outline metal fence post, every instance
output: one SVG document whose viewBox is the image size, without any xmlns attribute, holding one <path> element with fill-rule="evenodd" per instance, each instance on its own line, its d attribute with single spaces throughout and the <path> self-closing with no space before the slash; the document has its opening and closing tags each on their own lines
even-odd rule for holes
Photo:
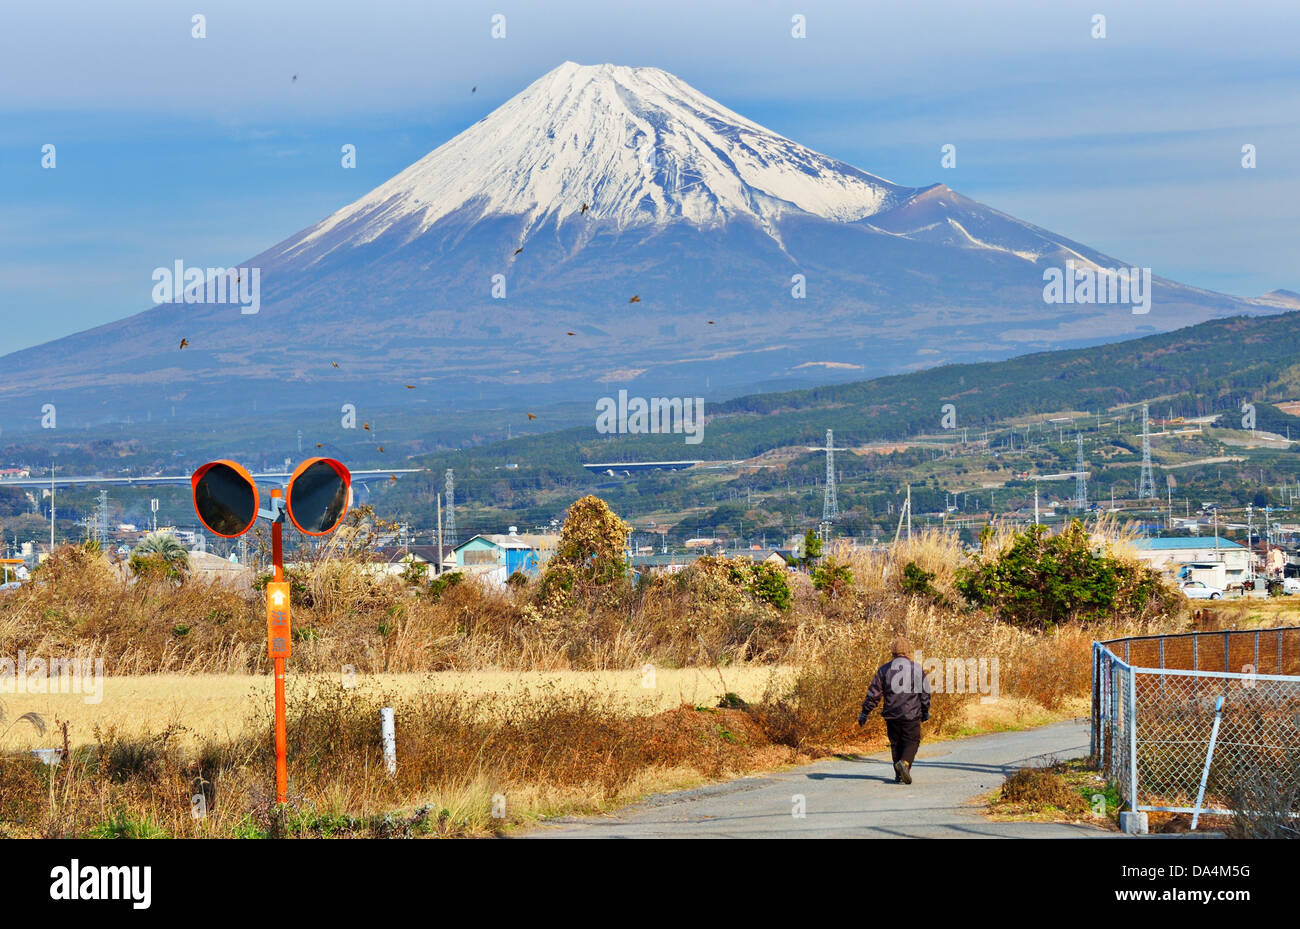
<svg viewBox="0 0 1300 929">
<path fill-rule="evenodd" d="M 1193 670 L 1199 670 L 1199 633 L 1194 633 L 1192 637 L 1193 663 Z M 1193 678 L 1193 699 L 1197 698 L 1199 687 L 1199 678 Z"/>
<path fill-rule="evenodd" d="M 1100 643 L 1094 642 L 1092 647 L 1091 684 L 1091 715 L 1090 738 L 1090 756 L 1100 762 L 1098 747 L 1098 730 L 1100 725 L 1099 714 L 1099 681 Z"/>
<path fill-rule="evenodd" d="M 1138 772 L 1137 749 L 1136 676 L 1134 668 L 1130 666 L 1127 670 L 1129 679 L 1128 694 L 1129 759 L 1130 773 L 1130 810 L 1135 813 L 1138 811 Z"/>
<path fill-rule="evenodd" d="M 1118 736 L 1115 730 L 1120 721 L 1120 693 L 1119 682 L 1120 670 L 1117 657 L 1111 664 L 1110 686 L 1111 690 L 1111 768 L 1114 775 L 1119 777 L 1120 767 L 1120 748 Z"/>
</svg>

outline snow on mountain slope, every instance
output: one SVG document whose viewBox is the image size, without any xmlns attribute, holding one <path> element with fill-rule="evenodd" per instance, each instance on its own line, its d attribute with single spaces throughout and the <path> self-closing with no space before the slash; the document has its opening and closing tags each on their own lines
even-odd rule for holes
<svg viewBox="0 0 1300 929">
<path fill-rule="evenodd" d="M 334 231 L 346 225 L 351 246 L 369 243 L 400 223 L 412 239 L 448 215 L 466 208 L 474 219 L 493 214 L 524 215 L 528 227 L 552 218 L 562 223 L 588 206 L 586 219 L 610 220 L 620 229 L 681 219 L 701 228 L 748 216 L 774 236 L 774 222 L 793 210 L 844 223 L 859 220 L 900 204 L 917 191 L 895 185 L 793 142 L 733 112 L 659 68 L 565 63 L 542 77 L 487 116 L 359 200 L 330 216 L 293 244 L 287 255 L 326 241 L 337 247 Z"/>
<path fill-rule="evenodd" d="M 59 403 L 61 421 L 148 415 L 159 398 L 182 404 L 187 416 L 223 417 L 273 394 L 278 409 L 336 410 L 344 403 L 378 406 L 412 402 L 403 384 L 420 384 L 445 404 L 516 403 L 522 391 L 534 402 L 589 402 L 618 384 L 653 396 L 698 396 L 897 372 L 947 361 L 978 361 L 1171 329 L 1222 316 L 1290 308 L 1292 296 L 1278 292 L 1250 302 L 1153 277 L 1149 314 L 1122 304 L 1046 303 L 1043 271 L 1073 261 L 1079 267 L 1112 268 L 1141 261 L 1136 254 L 1123 261 L 979 203 L 943 185 L 901 187 L 782 137 L 727 109 L 660 69 L 565 63 L 374 191 L 239 265 L 261 269 L 261 310 L 248 316 L 231 303 L 170 304 L 5 357 L 0 416 L 29 416 L 34 401 Z"/>
</svg>

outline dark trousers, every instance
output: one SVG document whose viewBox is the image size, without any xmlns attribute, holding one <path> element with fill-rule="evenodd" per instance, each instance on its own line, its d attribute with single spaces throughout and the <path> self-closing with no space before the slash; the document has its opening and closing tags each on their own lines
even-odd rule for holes
<svg viewBox="0 0 1300 929">
<path fill-rule="evenodd" d="M 908 762 L 909 767 L 913 763 L 921 742 L 921 720 L 887 719 L 885 721 L 892 754 L 892 761 L 897 762 L 901 760 Z"/>
</svg>

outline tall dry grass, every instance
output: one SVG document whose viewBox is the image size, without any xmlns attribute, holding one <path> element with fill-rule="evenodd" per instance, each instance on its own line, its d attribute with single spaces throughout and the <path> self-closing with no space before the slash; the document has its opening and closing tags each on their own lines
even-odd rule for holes
<svg viewBox="0 0 1300 929">
<path fill-rule="evenodd" d="M 195 751 L 181 751 L 179 726 L 142 738 L 124 738 L 112 731 L 100 732 L 95 744 L 78 749 L 62 764 L 47 767 L 29 756 L 0 756 L 0 836 L 196 837 L 486 835 L 551 812 L 599 809 L 653 786 L 656 772 L 688 772 L 707 779 L 793 759 L 791 751 L 772 748 L 744 711 L 685 708 L 651 716 L 630 713 L 622 697 L 588 692 L 541 691 L 508 699 L 443 691 L 401 695 L 343 689 L 336 684 L 294 703 L 288 725 L 289 799 L 283 807 L 274 802 L 271 718 L 263 712 L 251 736 L 205 743 Z M 396 775 L 389 775 L 382 753 L 378 713 L 384 705 L 395 708 L 398 755 Z"/>
<path fill-rule="evenodd" d="M 855 583 L 833 598 L 814 590 L 806 574 L 791 575 L 794 606 L 785 612 L 747 593 L 715 572 L 690 570 L 637 585 L 613 585 L 597 599 L 563 613 L 539 606 L 536 584 L 493 591 L 471 582 L 449 586 L 437 596 L 394 577 L 376 576 L 354 551 L 332 551 L 290 575 L 294 585 L 294 668 L 309 672 L 336 672 L 346 665 L 364 673 L 446 670 L 606 670 L 635 668 L 646 662 L 669 666 L 802 662 L 843 635 L 856 635 L 861 624 L 907 625 L 914 614 L 928 616 L 925 634 L 971 655 L 979 637 L 1002 641 L 1011 633 L 966 608 L 955 588 L 955 569 L 965 557 L 953 536 L 924 531 L 884 552 L 870 554 L 833 545 L 827 555 L 850 567 Z M 102 658 L 109 674 L 266 672 L 264 604 L 260 593 L 241 593 L 215 582 L 123 581 L 101 558 L 71 546 L 60 549 L 22 590 L 0 598 L 0 653 Z M 909 562 L 932 574 L 935 597 L 919 599 L 905 594 L 900 581 Z M 990 544 L 996 549 L 1010 534 L 999 530 Z"/>
<path fill-rule="evenodd" d="M 996 697 L 1050 714 L 1069 713 L 1088 692 L 1090 642 L 1141 630 L 1124 618 L 1089 628 L 1067 625 L 1045 634 L 1000 623 L 964 604 L 954 583 L 963 555 L 952 536 L 923 531 L 887 551 L 870 553 L 833 545 L 827 554 L 852 571 L 853 583 L 832 592 L 815 590 L 806 574 L 791 575 L 792 605 L 784 611 L 726 580 L 727 572 L 702 570 L 606 587 L 598 597 L 556 611 L 540 601 L 534 584 L 493 592 L 468 581 L 435 592 L 369 573 L 363 560 L 344 548 L 294 574 L 294 670 L 334 675 L 347 665 L 361 672 L 620 669 L 698 666 L 718 675 L 723 691 L 731 666 L 777 664 L 796 667 L 751 705 L 634 714 L 617 694 L 542 691 L 510 696 L 435 691 L 391 694 L 344 692 L 326 685 L 311 699 L 295 700 L 289 735 L 293 801 L 287 809 L 270 802 L 270 721 L 254 720 L 253 734 L 194 743 L 173 727 L 146 739 L 105 730 L 64 765 L 47 769 L 28 757 L 0 756 L 0 825 L 17 834 L 67 835 L 161 833 L 172 835 L 481 834 L 551 810 L 596 808 L 640 792 L 658 779 L 709 778 L 853 746 L 882 745 L 884 728 L 876 715 L 863 730 L 855 726 L 860 702 L 893 637 L 903 633 L 926 658 L 996 663 Z M 95 556 L 67 547 L 46 562 L 34 583 L 0 601 L 0 654 L 103 658 L 109 674 L 265 672 L 265 608 L 260 597 L 194 581 L 122 583 Z M 926 738 L 966 731 L 986 694 L 969 685 L 962 693 L 936 692 Z M 397 778 L 388 778 L 379 755 L 378 707 L 387 704 L 397 709 L 400 759 Z M 932 575 L 925 593 L 910 591 L 902 582 L 909 563 Z M 514 811 L 503 821 L 490 815 L 496 794 Z M 1102 525 L 1103 534 L 1122 553 L 1123 535 Z M 996 529 L 989 546 L 1009 544 L 1010 532 Z M 205 816 L 191 816 L 193 797 L 204 796 Z M 1181 628 L 1186 616 L 1161 618 L 1162 628 Z"/>
</svg>

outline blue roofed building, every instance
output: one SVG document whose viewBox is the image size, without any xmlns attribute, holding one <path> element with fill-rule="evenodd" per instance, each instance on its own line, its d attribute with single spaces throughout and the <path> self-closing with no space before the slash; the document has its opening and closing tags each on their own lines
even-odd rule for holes
<svg viewBox="0 0 1300 929">
<path fill-rule="evenodd" d="M 468 575 L 478 577 L 493 586 L 502 586 L 511 575 L 517 572 L 534 578 L 557 549 L 559 536 L 555 534 L 520 534 L 512 527 L 508 534 L 476 535 L 457 546 L 454 551 L 457 569 L 463 571 Z"/>
<path fill-rule="evenodd" d="M 1245 582 L 1252 573 L 1253 556 L 1245 546 L 1222 537 L 1187 536 L 1181 537 L 1147 538 L 1136 540 L 1134 544 L 1138 557 L 1155 570 L 1177 580 L 1199 580 L 1212 586 L 1224 588 Z"/>
</svg>

